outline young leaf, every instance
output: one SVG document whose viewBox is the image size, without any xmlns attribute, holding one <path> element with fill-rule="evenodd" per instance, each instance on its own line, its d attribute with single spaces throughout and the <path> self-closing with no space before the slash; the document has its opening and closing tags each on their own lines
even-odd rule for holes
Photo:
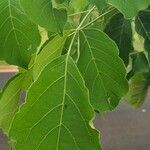
<svg viewBox="0 0 150 150">
<path fill-rule="evenodd" d="M 97 29 L 87 29 L 80 31 L 80 57 L 78 62 L 78 66 L 85 80 L 87 86 L 90 92 L 90 96 L 91 102 L 95 110 L 102 111 L 112 110 L 118 105 L 119 101 L 123 95 L 125 95 L 128 89 L 127 80 L 126 82 L 125 76 L 126 72 L 123 63 L 119 57 L 118 54 L 118 49 L 114 42 L 107 36 L 104 33 Z"/>
<path fill-rule="evenodd" d="M 64 26 L 65 26 L 67 19 L 67 13 L 65 9 L 59 9 L 53 8 L 52 4 L 52 0 L 33 0 L 21 0 L 21 3 L 25 11 L 32 20 L 36 23 L 50 31 L 55 32 L 59 32 L 57 33 L 62 34 Z"/>
<path fill-rule="evenodd" d="M 138 108 L 143 105 L 144 102 L 148 93 L 148 89 L 150 85 L 150 77 L 149 73 L 138 73 L 137 75 L 136 73 L 130 81 L 129 91 L 126 97 L 125 98 L 128 103 L 132 106 L 136 108 Z"/>
<path fill-rule="evenodd" d="M 62 37 L 59 36 L 59 35 L 55 37 L 50 41 L 47 44 L 41 51 L 37 56 L 33 69 L 33 73 L 34 79 L 37 78 L 40 73 L 45 66 L 53 60 L 61 55 L 64 44 L 66 40 L 68 34 L 66 34 Z"/>
<path fill-rule="evenodd" d="M 137 16 L 135 22 L 136 27 L 136 31 L 145 39 L 145 45 L 144 43 L 145 47 L 145 48 L 150 54 L 150 9 L 145 9 L 147 10 L 140 11 Z"/>
<path fill-rule="evenodd" d="M 27 66 L 30 60 L 31 54 L 33 54 L 36 50 L 37 46 L 39 46 L 40 42 L 40 37 L 37 26 L 34 25 L 27 17 L 22 9 L 20 5 L 20 1 L 18 0 L 4 0 L 0 2 L 0 50 L 0 54 L 1 58 L 8 62 L 8 63 L 21 66 L 27 68 Z"/>
<path fill-rule="evenodd" d="M 16 115 L 13 121 L 12 126 L 10 130 L 10 135 L 11 139 L 16 141 L 15 149 L 18 150 L 80 150 L 100 150 L 98 135 L 97 131 L 91 127 L 89 123 L 93 117 L 94 111 L 89 103 L 88 92 L 84 84 L 84 82 L 76 66 L 71 58 L 67 56 L 62 56 L 58 58 L 46 66 L 40 75 L 36 82 L 33 83 L 28 92 L 26 103 L 21 107 L 19 112 Z"/>
<path fill-rule="evenodd" d="M 140 10 L 147 8 L 150 3 L 150 0 L 131 0 L 133 1 L 129 0 L 107 0 L 109 4 L 111 4 L 119 10 L 124 14 L 125 18 L 133 18 L 138 12 Z"/>
<path fill-rule="evenodd" d="M 105 30 L 104 30 L 107 35 L 109 35 L 109 37 L 115 41 L 119 49 L 120 53 L 119 53 L 121 58 L 122 58 L 125 64 L 128 65 L 129 61 L 129 56 L 130 52 L 134 51 L 133 50 L 132 39 L 132 32 L 131 25 L 130 21 L 125 19 L 123 15 L 120 13 L 116 14 L 110 19 L 110 20 L 106 26 Z"/>
<path fill-rule="evenodd" d="M 18 109 L 19 103 L 19 99 L 22 86 L 23 78 L 24 78 L 24 74 L 21 74 L 17 75 L 11 79 L 9 81 L 6 85 L 3 91 L 2 90 L 2 94 L 0 98 L 0 128 L 2 128 L 4 132 L 8 134 L 8 130 L 12 121 L 13 118 L 15 114 Z"/>
</svg>

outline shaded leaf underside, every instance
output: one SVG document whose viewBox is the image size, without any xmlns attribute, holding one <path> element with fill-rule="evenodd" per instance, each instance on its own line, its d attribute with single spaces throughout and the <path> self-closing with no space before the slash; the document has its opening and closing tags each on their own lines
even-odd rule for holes
<svg viewBox="0 0 150 150">
<path fill-rule="evenodd" d="M 136 26 L 136 30 L 145 40 L 145 48 L 149 53 L 150 51 L 150 9 L 145 9 L 147 10 L 140 11 L 136 18 L 135 22 Z"/>
<path fill-rule="evenodd" d="M 110 36 L 109 37 L 115 41 L 118 46 L 120 52 L 119 54 L 120 56 L 123 60 L 126 65 L 128 65 L 129 61 L 129 56 L 130 52 L 134 51 L 133 50 L 132 39 L 132 32 L 131 25 L 130 21 L 125 19 L 123 15 L 121 13 L 117 13 L 119 14 L 114 15 L 110 20 L 108 24 L 106 26 L 105 30 L 104 30 L 106 34 Z"/>
</svg>

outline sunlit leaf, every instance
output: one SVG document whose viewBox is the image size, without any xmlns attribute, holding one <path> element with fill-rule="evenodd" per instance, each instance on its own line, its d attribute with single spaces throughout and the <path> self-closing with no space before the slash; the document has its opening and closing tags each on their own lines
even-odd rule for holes
<svg viewBox="0 0 150 150">
<path fill-rule="evenodd" d="M 48 30 L 62 34 L 63 30 L 64 27 L 67 20 L 67 13 L 65 9 L 59 9 L 53 8 L 52 4 L 52 0 L 34 0 L 21 0 L 21 3 L 25 11 L 28 15 L 34 22 L 47 29 Z"/>
<path fill-rule="evenodd" d="M 88 0 L 70 0 L 70 2 L 71 6 L 75 9 L 76 12 L 86 9 L 85 8 L 88 4 Z"/>
<path fill-rule="evenodd" d="M 34 79 L 37 78 L 40 73 L 45 66 L 53 60 L 61 55 L 62 51 L 62 49 L 66 40 L 67 36 L 67 34 L 62 37 L 59 36 L 59 35 L 54 38 L 45 45 L 39 54 L 38 54 L 36 59 L 35 62 L 33 69 L 33 73 Z"/>
<path fill-rule="evenodd" d="M 50 149 L 53 150 L 80 150 L 78 149 L 87 150 L 99 150 L 101 149 L 99 145 L 98 132 L 90 126 L 92 117 L 94 113 L 92 108 L 89 102 L 88 92 L 83 80 L 76 66 L 71 58 L 67 56 L 62 56 L 49 64 L 48 64 L 40 75 L 36 82 L 33 83 L 28 92 L 26 103 L 22 106 L 20 110 L 14 118 L 10 132 L 10 136 L 13 141 L 16 140 L 15 150 L 48 150 Z"/>
<path fill-rule="evenodd" d="M 85 80 L 87 86 L 90 92 L 90 96 L 91 102 L 95 110 L 102 111 L 112 110 L 117 106 L 122 96 L 127 93 L 128 87 L 127 82 L 125 78 L 126 71 L 122 61 L 121 60 L 118 55 L 118 49 L 114 42 L 107 36 L 102 32 L 100 30 L 94 29 L 85 29 L 80 32 L 80 57 L 78 62 L 78 66 Z"/>
<path fill-rule="evenodd" d="M 9 130 L 10 125 L 15 114 L 18 109 L 19 104 L 19 100 L 22 86 L 22 83 L 24 78 L 24 74 L 19 74 L 21 75 L 17 75 L 8 81 L 8 82 L 4 88 L 4 91 L 3 89 L 2 94 L 0 98 L 0 128 L 2 128 L 5 133 L 8 133 L 8 128 Z"/>
<path fill-rule="evenodd" d="M 32 23 L 26 15 L 22 9 L 20 5 L 20 1 L 18 0 L 2 0 L 0 3 L 0 51 L 0 58 L 6 61 L 11 64 L 18 65 L 27 68 L 29 62 L 32 54 L 35 52 L 40 43 L 40 37 L 37 26 Z"/>
<path fill-rule="evenodd" d="M 136 16 L 139 10 L 141 10 L 147 8 L 150 3 L 150 0 L 107 0 L 109 4 L 113 5 L 114 6 L 120 10 L 124 15 L 126 18 L 132 18 Z"/>
</svg>

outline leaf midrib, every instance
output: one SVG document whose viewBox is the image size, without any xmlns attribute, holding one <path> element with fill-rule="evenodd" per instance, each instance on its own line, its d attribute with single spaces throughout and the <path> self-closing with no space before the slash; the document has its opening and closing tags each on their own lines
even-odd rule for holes
<svg viewBox="0 0 150 150">
<path fill-rule="evenodd" d="M 68 63 L 69 56 L 67 56 L 65 63 L 65 70 L 64 75 L 65 73 L 64 78 L 64 88 L 62 89 L 64 89 L 63 93 L 63 97 L 62 104 L 61 113 L 59 125 L 59 128 L 57 141 L 56 150 L 58 150 L 59 146 L 59 143 L 61 131 L 62 123 L 64 110 L 64 106 L 66 94 L 67 82 L 67 77 Z"/>
</svg>

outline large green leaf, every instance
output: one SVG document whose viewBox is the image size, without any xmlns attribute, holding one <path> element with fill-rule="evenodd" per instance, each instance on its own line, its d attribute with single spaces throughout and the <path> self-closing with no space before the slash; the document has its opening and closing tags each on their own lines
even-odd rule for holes
<svg viewBox="0 0 150 150">
<path fill-rule="evenodd" d="M 80 57 L 78 62 L 78 66 L 85 80 L 86 84 L 89 89 L 91 102 L 95 109 L 99 111 L 113 110 L 118 104 L 122 96 L 126 94 L 128 87 L 127 82 L 125 78 L 126 71 L 122 61 L 121 60 L 118 55 L 118 49 L 114 42 L 107 36 L 104 33 L 97 29 L 86 29 L 81 31 L 80 32 Z"/>
<path fill-rule="evenodd" d="M 37 78 L 40 73 L 45 66 L 57 57 L 59 57 L 61 55 L 63 47 L 67 37 L 67 34 L 66 34 L 62 37 L 59 36 L 59 35 L 55 37 L 55 38 L 48 42 L 46 46 L 42 49 L 40 53 L 38 54 L 36 59 L 35 62 L 33 69 L 33 73 L 34 79 Z"/>
<path fill-rule="evenodd" d="M 18 0 L 2 0 L 0 3 L 0 51 L 0 58 L 6 60 L 8 63 L 21 66 L 22 67 L 27 67 L 28 64 L 30 60 L 31 54 L 35 52 L 37 48 L 37 47 L 40 43 L 40 37 L 37 26 L 34 25 L 27 17 L 22 9 L 20 5 L 20 1 Z"/>
<path fill-rule="evenodd" d="M 65 9 L 59 9 L 53 8 L 52 4 L 52 0 L 21 0 L 21 3 L 26 13 L 30 16 L 32 20 L 41 26 L 47 29 L 48 30 L 62 34 L 64 26 L 67 20 L 67 13 Z"/>
<path fill-rule="evenodd" d="M 131 25 L 130 21 L 125 19 L 123 15 L 121 13 L 117 13 L 119 14 L 114 15 L 110 20 L 106 26 L 105 31 L 109 37 L 115 41 L 119 48 L 120 53 L 119 53 L 121 58 L 122 58 L 126 65 L 128 65 L 129 59 L 129 55 L 132 50 L 133 52 L 132 37 L 132 32 Z"/>
<path fill-rule="evenodd" d="M 93 117 L 94 112 L 89 102 L 88 92 L 84 84 L 84 82 L 76 66 L 71 58 L 67 56 L 61 56 L 46 66 L 40 75 L 36 82 L 33 83 L 28 92 L 26 102 L 20 109 L 13 121 L 12 126 L 10 130 L 10 135 L 11 139 L 16 141 L 15 149 L 18 150 L 80 150 L 100 150 L 98 135 L 97 131 L 91 127 L 91 120 Z"/>
<path fill-rule="evenodd" d="M 138 12 L 140 10 L 147 8 L 150 3 L 150 0 L 107 0 L 109 4 L 111 4 L 117 8 L 123 13 L 126 18 L 133 18 Z"/>
<path fill-rule="evenodd" d="M 137 16 L 135 22 L 136 27 L 136 31 L 145 39 L 145 45 L 144 43 L 145 47 L 145 48 L 150 54 L 150 9 L 145 9 L 147 10 L 140 11 Z"/>
<path fill-rule="evenodd" d="M 136 108 L 138 108 L 143 105 L 144 102 L 148 93 L 148 89 L 150 85 L 150 74 L 148 73 L 138 73 L 137 75 L 136 73 L 130 81 L 130 84 L 129 91 L 126 97 L 125 98 L 128 103 L 132 106 Z"/>
<path fill-rule="evenodd" d="M 7 132 L 8 134 L 8 130 L 12 121 L 12 119 L 18 109 L 19 103 L 20 94 L 22 86 L 22 83 L 24 78 L 24 74 L 19 74 L 21 75 L 17 75 L 11 79 L 9 81 L 6 85 L 3 91 L 2 90 L 2 94 L 0 98 L 0 128 L 2 128 L 6 134 Z"/>
</svg>

